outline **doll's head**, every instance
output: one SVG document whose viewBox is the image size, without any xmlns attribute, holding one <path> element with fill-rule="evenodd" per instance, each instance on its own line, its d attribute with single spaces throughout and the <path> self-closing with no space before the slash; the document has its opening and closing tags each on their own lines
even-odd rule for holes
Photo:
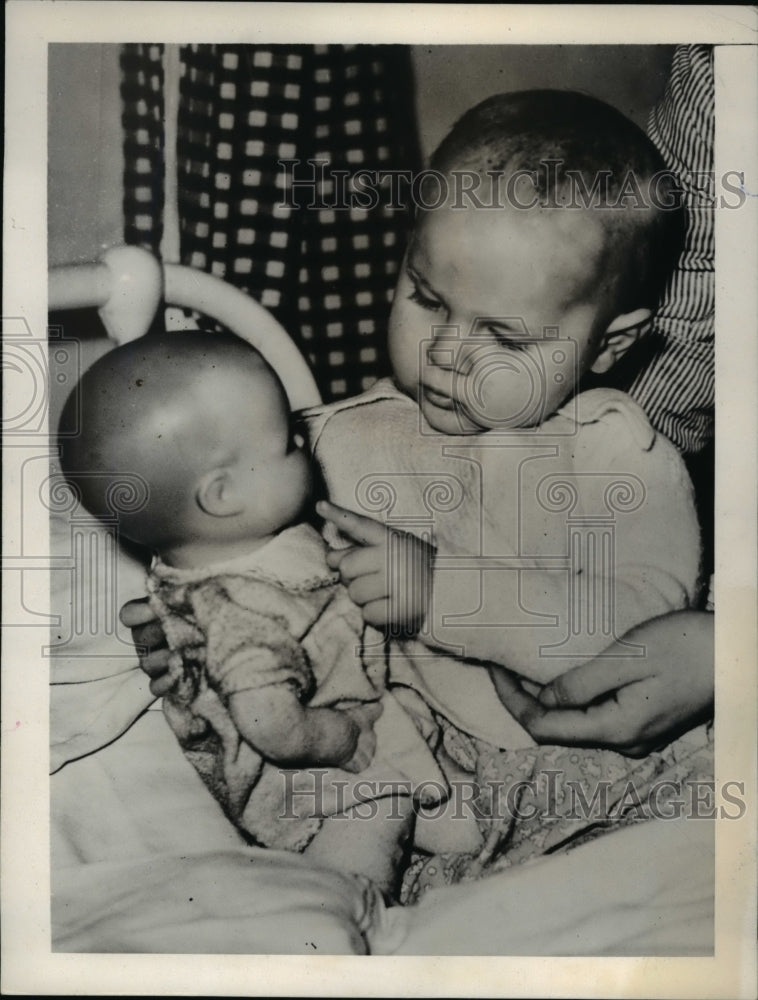
<svg viewBox="0 0 758 1000">
<path fill-rule="evenodd" d="M 196 331 L 146 336 L 110 351 L 86 372 L 64 407 L 59 427 L 62 468 L 67 481 L 77 490 L 86 509 L 102 519 L 112 519 L 117 512 L 120 534 L 165 556 L 190 549 L 211 557 L 239 546 L 240 552 L 253 548 L 298 519 L 310 497 L 311 475 L 309 459 L 292 435 L 289 406 L 280 380 L 258 352 L 237 336 Z M 114 486 L 125 474 L 143 479 L 147 501 L 136 511 L 114 511 L 110 501 Z"/>
</svg>

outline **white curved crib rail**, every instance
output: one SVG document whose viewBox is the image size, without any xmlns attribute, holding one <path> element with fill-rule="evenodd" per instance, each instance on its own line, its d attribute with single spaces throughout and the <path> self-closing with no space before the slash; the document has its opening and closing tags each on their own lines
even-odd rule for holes
<svg viewBox="0 0 758 1000">
<path fill-rule="evenodd" d="M 319 391 L 308 364 L 287 332 L 263 306 L 225 281 L 192 268 L 173 264 L 161 265 L 153 255 L 144 249 L 124 246 L 109 249 L 98 263 L 60 266 L 50 269 L 48 281 L 48 308 L 53 311 L 87 307 L 97 308 L 109 335 L 121 344 L 146 332 L 162 299 L 169 304 L 196 310 L 219 322 L 258 349 L 280 376 L 293 411 L 321 403 Z"/>
</svg>

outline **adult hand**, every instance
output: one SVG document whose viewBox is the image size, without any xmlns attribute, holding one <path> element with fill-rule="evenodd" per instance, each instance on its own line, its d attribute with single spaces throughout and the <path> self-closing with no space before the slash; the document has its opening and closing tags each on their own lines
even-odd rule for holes
<svg viewBox="0 0 758 1000">
<path fill-rule="evenodd" d="M 493 666 L 490 674 L 502 703 L 538 743 L 604 747 L 631 757 L 644 757 L 710 717 L 713 709 L 714 679 L 713 614 L 684 610 L 664 616 L 637 627 L 595 659 L 579 665 L 545 686 L 537 697 L 527 693 L 513 674 Z M 645 646 L 645 655 L 630 656 L 628 642 Z"/>
<path fill-rule="evenodd" d="M 432 546 L 412 534 L 392 529 L 373 519 L 347 510 L 325 501 L 317 503 L 317 512 L 356 544 L 348 549 L 334 549 L 327 553 L 327 562 L 330 568 L 338 570 L 351 598 L 362 610 L 364 621 L 380 629 L 389 630 L 394 634 L 411 635 L 418 631 L 426 615 L 431 592 L 434 551 Z"/>
<path fill-rule="evenodd" d="M 156 697 L 162 697 L 172 688 L 173 682 L 168 671 L 170 653 L 162 627 L 150 606 L 147 598 L 130 600 L 120 609 L 120 619 L 125 626 L 131 630 L 132 638 L 138 653 L 140 668 L 151 678 L 150 691 Z"/>
</svg>

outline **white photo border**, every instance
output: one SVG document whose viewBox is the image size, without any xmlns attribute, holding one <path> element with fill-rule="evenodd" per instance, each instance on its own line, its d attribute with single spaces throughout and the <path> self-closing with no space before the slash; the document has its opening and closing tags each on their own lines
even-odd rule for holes
<svg viewBox="0 0 758 1000">
<path fill-rule="evenodd" d="M 746 997 L 755 995 L 756 574 L 758 323 L 758 64 L 756 8 L 747 6 L 525 5 L 89 2 L 11 0 L 6 7 L 6 129 L 3 317 L 24 317 L 35 338 L 46 338 L 47 45 L 51 42 L 201 41 L 270 42 L 354 42 L 426 44 L 668 44 L 695 42 L 716 44 L 716 172 L 744 170 L 748 198 L 739 211 L 717 212 L 717 467 L 716 516 L 717 780 L 745 780 L 748 811 L 743 821 L 717 823 L 716 949 L 714 958 L 371 958 L 369 978 L 365 959 L 326 957 L 53 954 L 50 949 L 48 723 L 47 663 L 41 659 L 39 636 L 6 629 L 3 638 L 2 882 L 3 992 L 38 994 L 230 995 L 503 996 Z M 6 553 L 12 552 L 19 522 L 12 479 L 5 482 L 4 531 Z M 43 510 L 39 510 L 41 538 L 48 530 Z"/>
</svg>

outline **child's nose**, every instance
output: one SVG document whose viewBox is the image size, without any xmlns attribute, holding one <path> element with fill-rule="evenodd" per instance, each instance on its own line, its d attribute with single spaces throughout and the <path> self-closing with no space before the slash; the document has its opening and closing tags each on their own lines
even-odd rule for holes
<svg viewBox="0 0 758 1000">
<path fill-rule="evenodd" d="M 435 341 L 428 350 L 427 356 L 430 363 L 442 369 L 453 371 L 462 376 L 467 376 L 478 362 L 487 360 L 490 350 L 489 344 L 481 339 L 472 338 L 458 339 L 451 338 L 443 341 Z"/>
<path fill-rule="evenodd" d="M 468 375 L 478 360 L 487 349 L 487 345 L 480 340 L 450 338 L 444 340 L 437 340 L 428 348 L 427 355 L 429 363 L 444 370 L 454 371 L 463 376 Z"/>
<path fill-rule="evenodd" d="M 447 370 L 453 370 L 456 366 L 456 361 L 458 349 L 460 345 L 459 341 L 451 339 L 446 340 L 436 340 L 427 347 L 427 359 L 429 363 L 437 367 Z"/>
<path fill-rule="evenodd" d="M 445 324 L 432 327 L 432 336 L 427 345 L 426 353 L 428 362 L 438 367 L 448 370 L 456 369 L 463 336 L 462 331 L 457 325 Z"/>
</svg>

